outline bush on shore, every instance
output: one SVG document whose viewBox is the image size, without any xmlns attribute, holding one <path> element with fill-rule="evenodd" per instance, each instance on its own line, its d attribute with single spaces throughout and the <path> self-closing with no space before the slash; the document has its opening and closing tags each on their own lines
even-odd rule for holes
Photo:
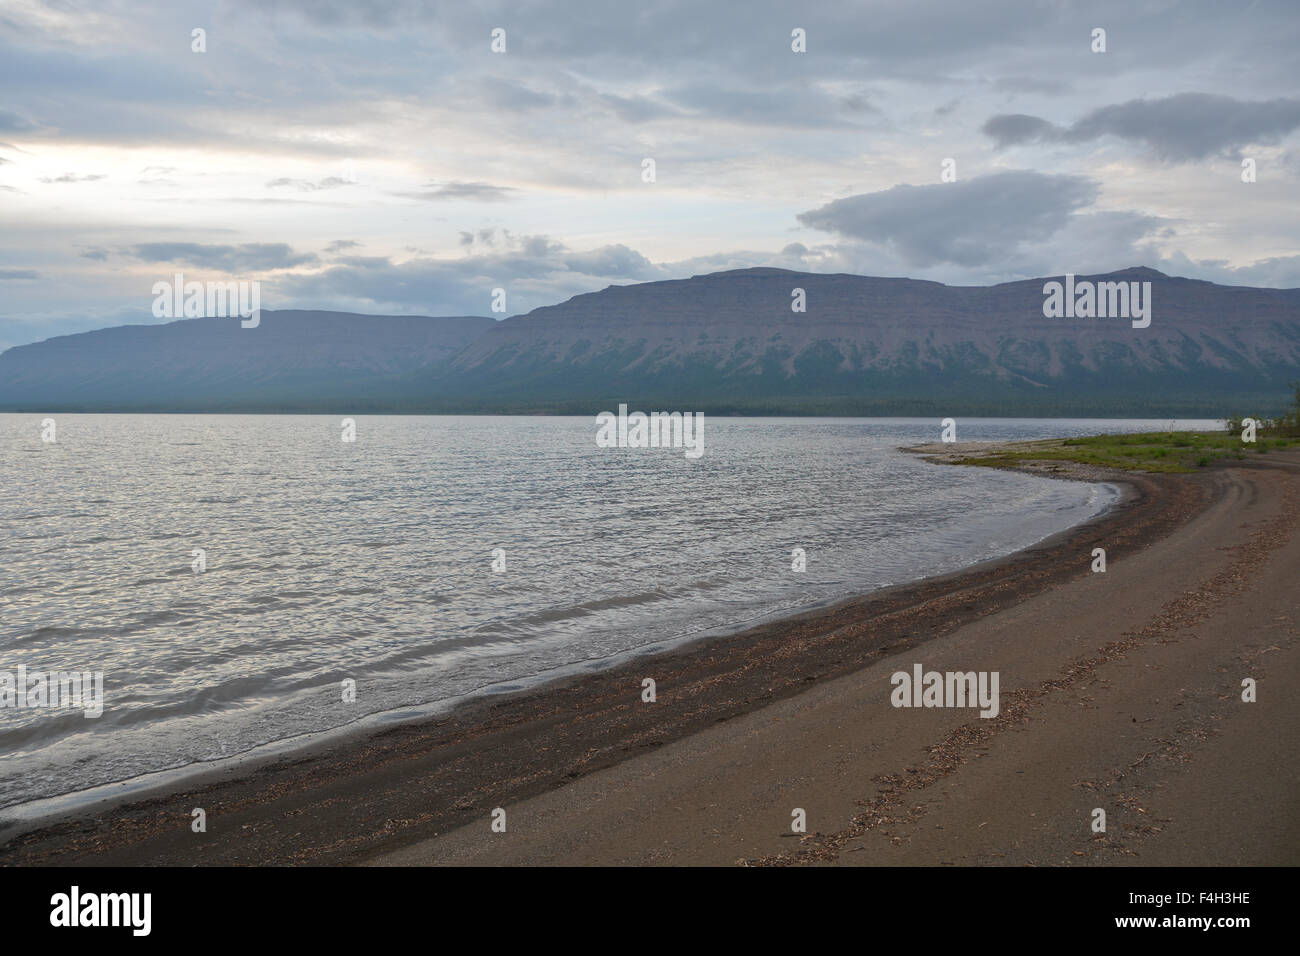
<svg viewBox="0 0 1300 956">
<path fill-rule="evenodd" d="M 1281 416 L 1274 418 L 1255 418 L 1257 435 L 1280 437 L 1300 437 L 1300 380 L 1289 383 L 1294 392 L 1291 404 Z M 1226 421 L 1226 429 L 1229 434 L 1241 434 L 1243 418 L 1251 416 L 1231 416 Z"/>
</svg>

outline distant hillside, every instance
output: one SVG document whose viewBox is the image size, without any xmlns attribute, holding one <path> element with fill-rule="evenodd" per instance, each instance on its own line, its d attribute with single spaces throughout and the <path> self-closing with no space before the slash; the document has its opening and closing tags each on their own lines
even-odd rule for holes
<svg viewBox="0 0 1300 956">
<path fill-rule="evenodd" d="M 1152 282 L 1151 327 L 1136 330 L 1126 318 L 1045 318 L 1042 278 L 987 287 L 955 287 L 927 281 L 747 269 L 671 281 L 612 287 L 510 319 L 370 317 L 334 313 L 264 312 L 260 329 L 240 330 L 237 320 L 206 319 L 104 330 L 16 348 L 0 356 L 0 407 L 39 409 L 157 409 L 592 413 L 625 402 L 633 407 L 764 414 L 1204 415 L 1269 414 L 1282 408 L 1288 379 L 1300 378 L 1300 291 L 1228 287 L 1137 268 L 1078 280 Z M 806 291 L 807 312 L 791 311 L 793 288 Z"/>
<path fill-rule="evenodd" d="M 407 378 L 446 366 L 451 359 L 495 323 L 487 317 L 372 316 L 332 312 L 262 310 L 259 327 L 243 329 L 238 318 L 204 318 L 180 320 L 163 325 L 134 325 L 63 336 L 0 353 L 0 408 L 210 410 L 313 409 L 320 404 L 374 402 L 378 408 L 391 403 Z"/>
<path fill-rule="evenodd" d="M 1221 413 L 1225 408 L 1264 402 L 1280 407 L 1287 378 L 1300 376 L 1300 291 L 1228 287 L 1136 269 L 1079 280 L 1152 282 L 1153 318 L 1149 329 L 1134 329 L 1127 319 L 1044 318 L 1044 278 L 987 287 L 952 287 L 924 281 L 749 269 L 680 280 L 610 288 L 497 324 L 456 358 L 439 386 L 466 396 L 491 393 L 501 403 L 607 406 L 616 399 L 644 404 L 784 411 L 896 414 L 937 412 L 1003 414 Z M 791 312 L 791 289 L 805 289 L 807 313 Z"/>
</svg>

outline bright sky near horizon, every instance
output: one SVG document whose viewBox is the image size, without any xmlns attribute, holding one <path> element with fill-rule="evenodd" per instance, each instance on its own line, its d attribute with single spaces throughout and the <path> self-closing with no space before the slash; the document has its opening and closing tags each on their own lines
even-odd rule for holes
<svg viewBox="0 0 1300 956">
<path fill-rule="evenodd" d="M 151 285 L 179 272 L 195 280 L 259 279 L 264 308 L 317 308 L 376 313 L 490 315 L 492 288 L 506 288 L 510 315 L 606 286 L 759 265 L 978 284 L 1140 265 L 1229 284 L 1300 287 L 1300 7 L 1292 0 L 1227 2 L 886 0 L 864 3 L 538 1 L 526 3 L 351 0 L 172 0 L 168 2 L 0 0 L 0 348 L 123 322 L 153 322 Z M 1245 159 L 1254 160 L 1256 182 L 1242 182 Z M 941 178 L 948 158 L 956 181 Z"/>
</svg>

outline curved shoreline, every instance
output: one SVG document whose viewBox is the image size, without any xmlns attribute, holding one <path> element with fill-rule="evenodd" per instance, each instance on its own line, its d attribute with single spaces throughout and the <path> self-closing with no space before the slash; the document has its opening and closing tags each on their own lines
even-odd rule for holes
<svg viewBox="0 0 1300 956">
<path fill-rule="evenodd" d="M 614 668 L 648 656 L 676 650 L 695 642 L 729 638 L 761 626 L 833 609 L 848 601 L 863 600 L 897 588 L 963 572 L 1037 546 L 1077 526 L 1103 517 L 1123 499 L 1124 491 L 1114 483 L 1089 475 L 1038 474 L 1033 477 L 1053 477 L 1096 488 L 1091 514 L 1069 516 L 1072 523 L 1044 534 L 1041 528 L 1022 535 L 1018 526 L 1015 530 L 1024 543 L 998 546 L 991 555 L 961 554 L 957 563 L 927 562 L 938 567 L 916 569 L 899 582 L 842 590 L 835 594 L 807 595 L 797 607 L 749 608 L 743 617 L 694 629 L 676 630 L 667 636 L 646 634 L 642 642 L 607 654 L 559 662 L 533 674 L 500 678 L 432 701 L 395 706 L 361 715 L 341 725 L 296 732 L 269 739 L 232 753 L 139 772 L 56 793 L 0 805 L 0 847 L 15 836 L 87 812 L 190 787 L 266 761 L 291 759 L 298 751 L 366 738 L 395 726 L 427 722 L 476 701 L 537 689 L 596 671 Z M 927 445 L 897 447 L 898 453 L 920 455 L 935 462 Z M 943 450 L 989 445 L 1001 443 L 970 443 L 942 446 Z"/>
<path fill-rule="evenodd" d="M 723 636 L 697 639 L 678 647 L 639 655 L 594 673 L 570 674 L 520 691 L 476 697 L 441 715 L 380 729 L 347 727 L 321 741 L 186 774 L 184 782 L 161 782 L 29 825 L 11 824 L 0 830 L 0 864 L 351 863 L 447 830 L 502 805 L 561 786 L 569 781 L 805 690 L 813 684 L 864 668 L 881 656 L 925 642 L 1077 574 L 1089 572 L 1086 557 L 1096 541 L 1142 547 L 1184 523 L 1209 504 L 1209 486 L 1191 479 L 1123 473 L 1085 475 L 1063 470 L 1056 477 L 1117 484 L 1124 492 L 1111 509 L 1020 551 L 939 576 L 877 591 Z M 688 706 L 648 708 L 640 704 L 641 679 L 654 676 L 660 696 Z M 209 835 L 193 835 L 189 828 L 190 810 L 202 805 L 209 815 Z M 237 820 L 238 842 L 213 840 Z M 280 832 L 286 820 L 301 828 L 293 833 Z"/>
</svg>

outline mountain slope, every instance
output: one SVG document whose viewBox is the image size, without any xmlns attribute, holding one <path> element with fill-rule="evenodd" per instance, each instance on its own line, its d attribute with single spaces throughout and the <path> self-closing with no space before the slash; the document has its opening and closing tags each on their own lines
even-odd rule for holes
<svg viewBox="0 0 1300 956">
<path fill-rule="evenodd" d="M 762 268 L 610 288 L 499 322 L 480 317 L 440 318 L 264 311 L 259 329 L 241 329 L 237 319 L 193 319 L 160 326 L 129 326 L 53 339 L 0 353 L 0 407 L 39 410 L 179 410 L 517 412 L 593 413 L 625 402 L 636 408 L 752 413 L 863 414 L 1183 415 L 1268 414 L 1281 409 L 1288 379 L 1300 378 L 1300 291 L 1228 287 L 1139 268 L 1076 280 L 1151 283 L 1151 326 L 1136 330 L 1128 318 L 1046 318 L 1042 278 L 986 287 L 955 287 L 922 280 L 810 274 Z M 798 287 L 806 294 L 806 312 L 791 311 L 791 292 Z"/>
<path fill-rule="evenodd" d="M 1038 413 L 1131 405 L 1188 409 L 1200 402 L 1207 413 L 1235 397 L 1253 401 L 1278 391 L 1300 371 L 1300 301 L 1294 291 L 1228 287 L 1137 269 L 1077 280 L 1152 282 L 1153 317 L 1149 328 L 1136 329 L 1124 318 L 1045 318 L 1042 279 L 986 287 L 951 287 L 917 280 L 805 274 L 773 269 L 750 269 L 674 281 L 610 288 L 498 323 L 456 358 L 440 387 L 476 395 L 495 381 L 498 400 L 562 401 L 593 399 L 761 407 L 768 402 L 785 408 L 894 411 L 930 410 L 950 401 L 966 408 L 1004 405 Z M 791 312 L 791 292 L 805 289 L 807 312 Z"/>
<path fill-rule="evenodd" d="M 440 368 L 495 322 L 485 317 L 366 316 L 348 313 L 262 310 L 259 327 L 244 329 L 237 318 L 198 318 L 157 325 L 126 326 L 64 336 L 0 353 L 0 402 L 11 407 L 212 409 L 315 408 L 320 401 L 393 403 L 398 400 L 404 382 L 423 371 Z"/>
</svg>

